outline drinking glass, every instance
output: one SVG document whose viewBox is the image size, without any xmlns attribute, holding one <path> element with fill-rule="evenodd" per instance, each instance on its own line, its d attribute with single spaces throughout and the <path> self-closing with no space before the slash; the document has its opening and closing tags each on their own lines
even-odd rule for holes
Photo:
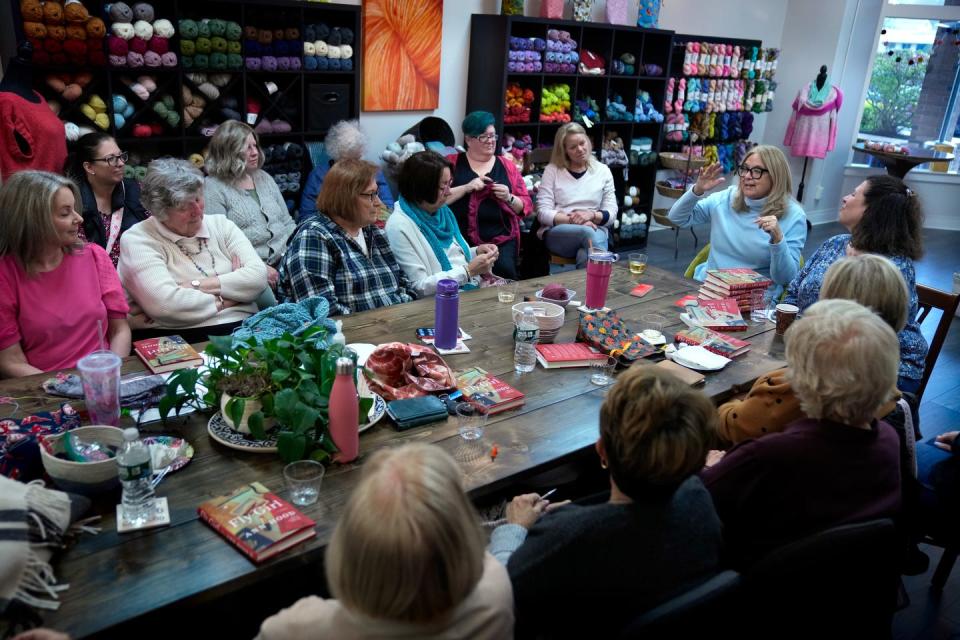
<svg viewBox="0 0 960 640">
<path fill-rule="evenodd" d="M 514 280 L 503 279 L 497 287 L 498 301 L 502 303 L 510 303 L 514 302 L 518 288 L 518 282 Z"/>
<path fill-rule="evenodd" d="M 662 332 L 667 319 L 663 316 L 658 314 L 643 314 L 640 319 L 642 336 L 652 342 L 657 342 L 663 338 Z"/>
<path fill-rule="evenodd" d="M 772 288 L 770 289 L 755 289 L 751 291 L 749 300 L 750 308 L 750 320 L 756 324 L 760 324 L 764 323 L 770 319 L 770 311 L 775 307 L 776 301 Z"/>
<path fill-rule="evenodd" d="M 283 470 L 283 475 L 288 489 L 289 489 L 292 503 L 299 506 L 306 506 L 314 504 L 318 499 L 321 486 L 325 471 L 325 467 L 321 463 L 314 460 L 301 460 L 287 464 Z"/>
<path fill-rule="evenodd" d="M 77 367 L 81 374 L 85 403 L 92 424 L 115 426 L 119 425 L 120 411 L 120 368 L 123 360 L 116 354 L 108 350 L 97 350 L 78 360 Z"/>
<path fill-rule="evenodd" d="M 637 252 L 628 254 L 628 263 L 631 274 L 639 276 L 644 274 L 647 265 L 648 257 L 646 254 Z"/>
<path fill-rule="evenodd" d="M 614 380 L 613 375 L 617 362 L 616 358 L 612 356 L 607 356 L 604 358 L 591 361 L 591 370 L 590 381 L 599 386 L 605 386 L 611 384 Z"/>
<path fill-rule="evenodd" d="M 483 435 L 488 416 L 486 412 L 480 408 L 468 402 L 457 403 L 456 410 L 459 437 L 468 445 L 480 445 Z"/>
</svg>

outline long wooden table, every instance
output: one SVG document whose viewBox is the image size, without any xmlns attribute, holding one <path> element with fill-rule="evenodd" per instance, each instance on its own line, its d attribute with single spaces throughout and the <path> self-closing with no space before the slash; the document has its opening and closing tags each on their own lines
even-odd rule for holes
<svg viewBox="0 0 960 640">
<path fill-rule="evenodd" d="M 195 448 L 194 458 L 184 469 L 166 476 L 157 493 L 168 498 L 171 514 L 170 527 L 118 535 L 113 511 L 116 495 L 95 504 L 103 515 L 101 534 L 87 535 L 54 562 L 57 577 L 69 585 L 58 611 L 45 615 L 45 624 L 81 638 L 133 620 L 160 608 L 208 601 L 229 595 L 260 580 L 285 575 L 319 560 L 363 463 L 363 456 L 380 448 L 415 441 L 435 443 L 453 453 L 460 444 L 453 419 L 398 434 L 386 418 L 361 436 L 361 459 L 355 464 L 328 468 L 318 503 L 303 510 L 317 521 L 317 537 L 257 566 L 199 519 L 195 509 L 204 500 L 256 480 L 285 496 L 281 464 L 277 455 L 237 452 L 213 442 L 206 432 L 207 415 L 195 414 L 162 425 L 158 422 L 143 429 L 146 433 L 171 434 L 186 438 Z M 560 464 L 592 446 L 598 435 L 597 415 L 606 390 L 590 383 L 587 369 L 536 370 L 524 375 L 514 374 L 511 304 L 498 303 L 496 289 L 484 289 L 461 294 L 460 324 L 472 337 L 469 353 L 446 357 L 453 369 L 480 366 L 527 394 L 524 407 L 490 417 L 484 441 L 499 446 L 499 455 L 494 462 L 488 456 L 461 463 L 467 487 L 475 498 L 501 490 L 521 479 Z M 622 262 L 615 267 L 606 304 L 628 321 L 638 322 L 643 313 L 660 313 L 668 319 L 667 335 L 681 328 L 676 299 L 696 291 L 697 283 L 651 267 L 641 279 L 655 286 L 643 299 L 628 295 L 636 281 Z M 709 374 L 704 391 L 718 402 L 748 387 L 759 375 L 782 365 L 782 347 L 775 338 L 772 324 L 752 325 L 742 336 L 751 341 L 752 349 L 719 372 Z M 348 342 L 380 343 L 397 340 L 416 342 L 415 328 L 433 325 L 433 298 L 345 317 L 344 329 Z M 518 301 L 549 282 L 562 282 L 584 299 L 585 271 L 579 270 L 521 283 Z M 0 382 L 0 395 L 37 395 L 42 376 Z M 571 307 L 556 342 L 574 340 L 579 312 Z M 49 398 L 21 402 L 21 413 L 57 406 L 61 399 Z M 124 364 L 125 372 L 143 369 L 136 357 Z"/>
</svg>

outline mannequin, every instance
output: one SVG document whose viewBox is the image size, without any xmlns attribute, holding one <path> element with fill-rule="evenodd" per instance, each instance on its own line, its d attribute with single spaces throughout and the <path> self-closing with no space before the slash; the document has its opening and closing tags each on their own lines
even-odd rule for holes
<svg viewBox="0 0 960 640">
<path fill-rule="evenodd" d="M 19 45 L 17 57 L 11 60 L 0 83 L 0 178 L 5 179 L 17 171 L 32 169 L 62 173 L 67 153 L 64 126 L 40 94 L 32 90 L 32 73 L 30 65 L 33 49 L 29 41 Z"/>
<path fill-rule="evenodd" d="M 838 87 L 830 85 L 826 66 L 822 65 L 815 79 L 800 90 L 792 105 L 792 112 L 788 125 L 783 144 L 791 149 L 791 155 L 805 158 L 804 166 L 797 197 L 802 202 L 806 166 L 809 158 L 824 158 L 835 146 L 838 112 L 842 104 L 842 94 Z"/>
</svg>

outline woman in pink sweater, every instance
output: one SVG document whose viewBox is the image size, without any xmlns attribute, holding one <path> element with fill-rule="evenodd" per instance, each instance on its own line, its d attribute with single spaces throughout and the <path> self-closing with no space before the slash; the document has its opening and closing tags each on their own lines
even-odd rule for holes
<svg viewBox="0 0 960 640">
<path fill-rule="evenodd" d="M 0 192 L 0 284 L 0 377 L 16 377 L 73 367 L 80 358 L 101 347 L 100 335 L 104 335 L 110 349 L 122 357 L 130 354 L 131 336 L 126 319 L 128 308 L 118 276 L 109 257 L 100 246 L 80 242 L 78 234 L 83 219 L 76 209 L 81 200 L 78 189 L 69 179 L 52 173 L 37 171 L 22 171 L 11 176 Z"/>
</svg>

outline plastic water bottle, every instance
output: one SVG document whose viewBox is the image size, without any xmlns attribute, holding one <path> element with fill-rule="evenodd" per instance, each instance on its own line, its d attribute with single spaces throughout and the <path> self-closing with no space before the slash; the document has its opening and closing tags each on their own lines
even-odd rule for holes
<svg viewBox="0 0 960 640">
<path fill-rule="evenodd" d="M 539 325 L 531 306 L 525 306 L 522 311 L 522 315 L 516 324 L 514 332 L 515 348 L 515 372 L 524 373 L 532 371 L 535 367 L 537 360 L 535 347 L 539 338 Z"/>
<path fill-rule="evenodd" d="M 150 453 L 147 445 L 140 440 L 138 429 L 131 427 L 123 430 L 124 441 L 117 455 L 119 475 L 122 485 L 122 506 L 125 519 L 134 524 L 143 524 L 148 520 L 154 508 L 154 490 L 152 484 L 152 470 Z"/>
</svg>

